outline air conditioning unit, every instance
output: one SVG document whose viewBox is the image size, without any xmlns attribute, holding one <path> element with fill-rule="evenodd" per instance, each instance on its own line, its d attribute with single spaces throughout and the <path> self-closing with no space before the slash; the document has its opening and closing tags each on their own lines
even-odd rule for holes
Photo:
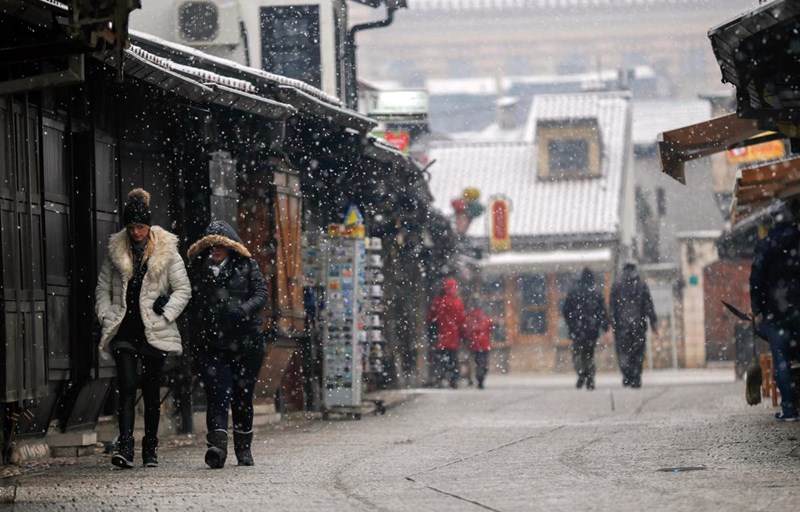
<svg viewBox="0 0 800 512">
<path fill-rule="evenodd" d="M 202 47 L 215 46 L 234 46 L 240 44 L 241 40 L 240 18 L 237 3 L 229 0 L 186 0 L 177 2 L 176 16 L 177 40 L 186 45 Z"/>
</svg>

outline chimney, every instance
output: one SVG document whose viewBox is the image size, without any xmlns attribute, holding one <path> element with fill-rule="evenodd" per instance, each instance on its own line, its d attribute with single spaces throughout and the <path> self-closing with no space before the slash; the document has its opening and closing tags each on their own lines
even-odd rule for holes
<svg viewBox="0 0 800 512">
<path fill-rule="evenodd" d="M 498 127 L 502 130 L 512 130 L 518 127 L 517 114 L 517 110 L 518 98 L 505 96 L 499 98 L 496 102 L 495 106 L 496 110 L 496 120 Z"/>
</svg>

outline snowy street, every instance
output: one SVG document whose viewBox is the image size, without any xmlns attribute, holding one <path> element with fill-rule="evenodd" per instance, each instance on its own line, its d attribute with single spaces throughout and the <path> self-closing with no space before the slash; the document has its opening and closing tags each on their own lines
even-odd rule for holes
<svg viewBox="0 0 800 512">
<path fill-rule="evenodd" d="M 750 408 L 744 402 L 743 384 L 726 371 L 645 373 L 642 390 L 623 389 L 616 374 L 600 374 L 597 391 L 575 390 L 570 376 L 489 375 L 488 390 L 411 390 L 408 401 L 389 410 L 385 416 L 367 416 L 361 421 L 291 419 L 258 432 L 254 446 L 255 468 L 237 468 L 231 453 L 226 468 L 216 471 L 206 468 L 201 445 L 163 449 L 159 469 L 141 469 L 137 452 L 137 467 L 130 471 L 112 470 L 106 459 L 100 458 L 17 480 L 15 510 L 227 510 L 316 510 L 413 511 L 500 510 L 793 510 L 800 480 L 800 423 L 779 423 L 772 419 L 774 409 L 764 404 Z"/>
</svg>

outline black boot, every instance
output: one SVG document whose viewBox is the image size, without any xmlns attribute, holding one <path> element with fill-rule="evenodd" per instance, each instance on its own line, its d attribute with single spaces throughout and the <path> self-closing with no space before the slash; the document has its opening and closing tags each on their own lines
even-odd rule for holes
<svg viewBox="0 0 800 512">
<path fill-rule="evenodd" d="M 128 469 L 133 468 L 134 452 L 134 439 L 132 435 L 128 435 L 126 436 L 119 436 L 117 443 L 117 449 L 113 456 L 111 461 L 114 466 L 123 469 Z"/>
<path fill-rule="evenodd" d="M 242 466 L 253 466 L 254 462 L 251 451 L 251 447 L 253 436 L 253 432 L 252 430 L 248 433 L 242 433 L 234 431 L 234 448 L 236 457 L 239 465 Z"/>
<path fill-rule="evenodd" d="M 145 437 L 142 441 L 142 458 L 144 467 L 158 467 L 158 457 L 157 453 L 158 441 L 157 437 Z"/>
<path fill-rule="evenodd" d="M 207 434 L 207 444 L 208 448 L 205 455 L 205 461 L 208 466 L 213 469 L 223 468 L 227 457 L 227 443 L 228 437 L 226 431 L 217 430 Z"/>
</svg>

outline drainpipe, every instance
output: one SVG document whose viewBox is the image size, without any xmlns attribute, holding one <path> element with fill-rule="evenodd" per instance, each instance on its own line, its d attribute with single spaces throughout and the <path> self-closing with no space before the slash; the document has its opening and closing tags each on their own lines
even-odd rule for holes
<svg viewBox="0 0 800 512">
<path fill-rule="evenodd" d="M 356 50 L 357 47 L 355 39 L 356 33 L 361 31 L 389 26 L 394 20 L 394 13 L 399 7 L 398 5 L 387 5 L 387 17 L 382 20 L 355 25 L 348 30 L 346 36 L 344 44 L 344 71 L 346 79 L 345 83 L 347 87 L 345 94 L 346 107 L 356 111 L 358 107 L 358 94 L 357 73 Z M 399 2 L 392 2 L 395 4 Z"/>
</svg>

